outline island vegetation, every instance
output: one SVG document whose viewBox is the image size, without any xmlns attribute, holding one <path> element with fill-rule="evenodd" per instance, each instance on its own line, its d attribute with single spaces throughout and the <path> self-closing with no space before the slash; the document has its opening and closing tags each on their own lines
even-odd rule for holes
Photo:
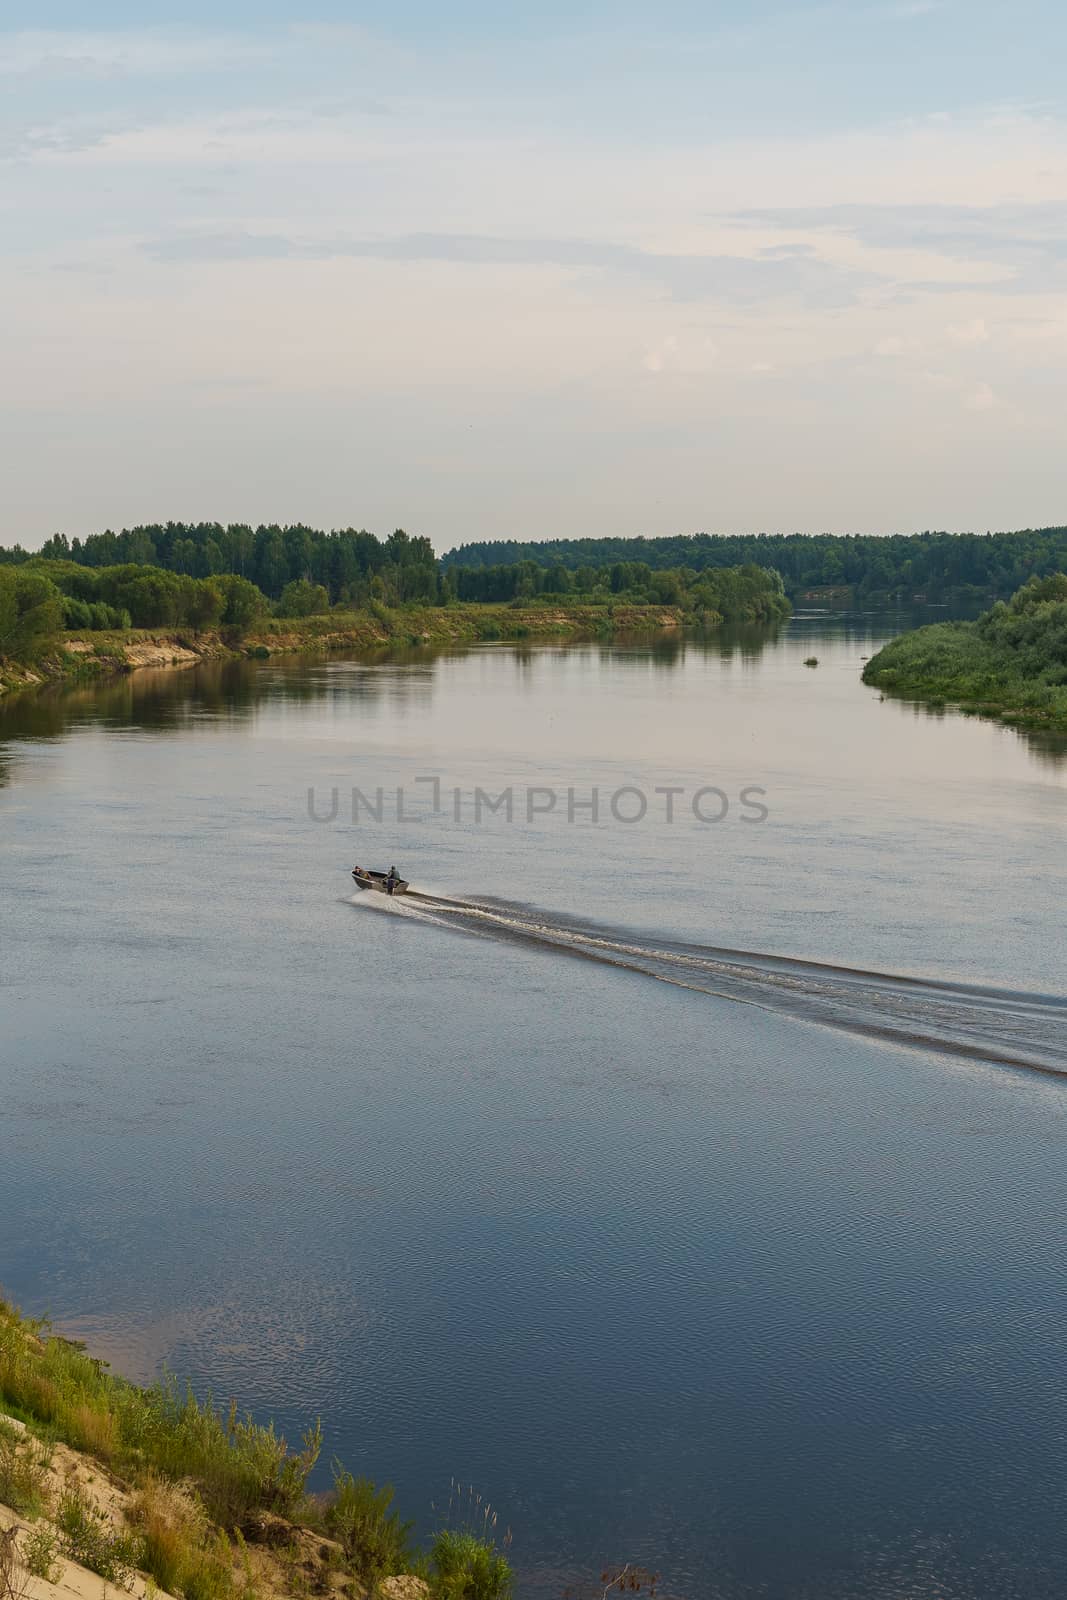
<svg viewBox="0 0 1067 1600">
<path fill-rule="evenodd" d="M 1067 575 L 1060 573 L 1030 580 L 1006 602 L 999 602 L 973 622 L 941 622 L 906 633 L 886 645 L 865 666 L 863 680 L 892 694 L 938 704 L 952 703 L 1029 727 L 1067 730 Z"/>
<path fill-rule="evenodd" d="M 19 1600 L 19 1573 L 56 1583 L 67 1560 L 87 1569 L 108 1585 L 198 1600 L 271 1600 L 278 1595 L 396 1596 L 400 1600 L 506 1600 L 513 1590 L 506 1534 L 482 1498 L 456 1493 L 426 1545 L 392 1507 L 393 1491 L 332 1464 L 332 1489 L 316 1495 L 308 1487 L 324 1439 L 319 1422 L 305 1430 L 299 1448 L 292 1450 L 273 1428 L 184 1390 L 172 1377 L 150 1387 L 138 1387 L 114 1375 L 80 1345 L 51 1334 L 46 1324 L 24 1318 L 0 1299 L 0 1505 L 12 1515 L 0 1520 L 0 1595 Z"/>
</svg>

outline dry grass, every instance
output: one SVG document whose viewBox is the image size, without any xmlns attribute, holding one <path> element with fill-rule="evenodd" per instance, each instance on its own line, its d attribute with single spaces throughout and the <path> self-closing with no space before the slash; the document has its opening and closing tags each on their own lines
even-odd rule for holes
<svg viewBox="0 0 1067 1600">
<path fill-rule="evenodd" d="M 118 1431 L 114 1414 L 98 1410 L 87 1404 L 75 1406 L 69 1415 L 69 1438 L 73 1446 L 90 1454 L 105 1462 L 110 1462 L 116 1454 L 119 1446 Z"/>
<path fill-rule="evenodd" d="M 234 1592 L 234 1562 L 229 1542 L 210 1528 L 202 1505 L 189 1489 L 150 1474 L 128 1507 L 130 1519 L 139 1532 L 143 1542 L 141 1566 L 161 1588 L 172 1594 L 185 1596 L 187 1600 L 224 1600 Z"/>
</svg>

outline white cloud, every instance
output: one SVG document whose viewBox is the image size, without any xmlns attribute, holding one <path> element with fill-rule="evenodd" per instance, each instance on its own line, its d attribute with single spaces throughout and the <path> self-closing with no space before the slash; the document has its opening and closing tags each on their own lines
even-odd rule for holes
<svg viewBox="0 0 1067 1600">
<path fill-rule="evenodd" d="M 159 28 L 118 31 L 88 30 L 27 30 L 0 35 L 0 76 L 138 75 L 205 70 L 268 60 L 279 52 L 280 41 L 274 36 Z"/>
<path fill-rule="evenodd" d="M 1059 491 L 1059 445 L 1022 429 L 992 490 L 969 472 L 979 411 L 991 436 L 1010 431 L 1017 402 L 1052 435 L 1067 425 L 1055 381 L 1066 324 L 1057 291 L 1067 243 L 1067 127 L 1047 117 L 922 119 L 839 132 L 714 138 L 666 121 L 657 138 L 588 121 L 585 134 L 481 95 L 468 64 L 423 51 L 410 74 L 379 40 L 297 26 L 247 37 L 187 29 L 0 36 L 0 74 L 34 127 L 3 118 L 24 160 L 0 163 L 0 195 L 15 241 L 0 261 L 0 325 L 24 448 L 11 447 L 21 537 L 62 524 L 42 440 L 93 431 L 87 393 L 150 446 L 119 488 L 101 450 L 68 485 L 69 532 L 123 518 L 135 492 L 166 515 L 180 490 L 190 514 L 218 515 L 201 481 L 252 494 L 264 471 L 289 485 L 291 514 L 313 515 L 318 495 L 347 504 L 352 481 L 344 448 L 356 416 L 367 430 L 360 486 L 391 517 L 398 481 L 422 498 L 426 530 L 443 539 L 466 523 L 531 532 L 587 503 L 597 532 L 615 532 L 631 518 L 699 527 L 712 504 L 721 522 L 888 527 L 984 517 L 1011 522 L 1050 520 L 1036 498 Z M 428 462 L 460 413 L 499 444 L 499 502 L 489 507 L 476 463 L 442 496 L 433 477 L 394 462 L 401 436 Z M 146 433 L 157 407 L 173 437 L 195 426 L 201 391 L 219 437 L 199 436 L 194 490 Z M 221 94 L 209 68 L 251 60 L 274 51 L 270 73 L 236 72 Z M 37 81 L 51 74 L 110 76 L 109 87 Z M 188 72 L 158 94 L 124 78 Z M 540 487 L 530 499 L 517 490 L 537 455 Z M 704 427 L 714 417 L 722 452 L 711 467 Z M 326 71 L 343 54 L 344 94 Z M 879 479 L 892 455 L 910 471 Z M 242 438 L 236 468 L 225 453 L 234 433 Z M 372 93 L 392 115 L 365 114 Z M 782 473 L 758 472 L 770 449 Z M 262 498 L 249 514 L 278 515 Z M 844 435 L 851 472 L 839 470 Z"/>
</svg>

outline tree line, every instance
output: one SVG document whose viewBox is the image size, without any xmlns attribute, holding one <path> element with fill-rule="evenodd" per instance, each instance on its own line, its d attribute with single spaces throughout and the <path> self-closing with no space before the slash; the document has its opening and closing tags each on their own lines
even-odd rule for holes
<svg viewBox="0 0 1067 1600">
<path fill-rule="evenodd" d="M 863 593 L 915 596 L 936 600 L 970 592 L 1006 596 L 1034 576 L 1043 577 L 1067 567 L 1067 526 L 980 535 L 937 532 L 890 536 L 840 535 L 707 535 L 643 538 L 558 539 L 534 542 L 496 541 L 464 544 L 444 555 L 441 565 L 446 574 L 489 572 L 528 562 L 545 569 L 563 568 L 575 575 L 638 563 L 655 573 L 667 570 L 705 571 L 753 564 L 780 572 L 791 597 L 811 588 L 849 586 Z"/>
<path fill-rule="evenodd" d="M 33 559 L 70 562 L 96 569 L 129 565 L 150 566 L 197 580 L 232 574 L 247 579 L 272 600 L 278 600 L 289 583 L 302 580 L 324 588 L 330 604 L 362 604 L 373 597 L 391 605 L 415 601 L 432 603 L 438 598 L 440 583 L 437 560 L 429 540 L 398 529 L 383 542 L 367 531 L 350 528 L 326 532 L 298 524 L 293 526 L 166 522 L 89 535 L 84 540 L 56 534 L 36 553 L 17 546 L 0 552 L 0 563 L 18 564 Z"/>
<path fill-rule="evenodd" d="M 462 545 L 438 561 L 428 539 L 397 529 L 384 541 L 363 529 L 318 530 L 298 523 L 292 526 L 166 522 L 70 539 L 58 533 L 36 555 L 18 546 L 0 551 L 0 564 L 17 564 L 42 557 L 97 569 L 126 565 L 151 566 L 199 580 L 230 574 L 244 577 L 276 603 L 291 583 L 307 583 L 325 591 L 328 605 L 446 603 L 451 599 L 504 601 L 548 595 L 643 592 L 651 601 L 672 598 L 692 587 L 695 574 L 751 566 L 780 572 L 789 596 L 814 588 L 846 585 L 864 594 L 923 595 L 931 601 L 964 594 L 1009 595 L 1029 579 L 1067 568 L 1067 526 L 980 535 L 936 532 L 880 537 L 857 535 L 715 535 L 482 542 Z"/>
<path fill-rule="evenodd" d="M 713 616 L 729 621 L 770 621 L 787 615 L 790 608 L 779 573 L 751 562 L 737 567 L 696 570 L 690 567 L 655 570 L 644 561 L 615 562 L 609 567 L 582 566 L 572 570 L 560 561 L 546 566 L 525 559 L 486 567 L 446 568 L 443 577 L 459 601 L 510 603 L 546 599 L 602 603 L 617 599 L 633 604 L 678 606 L 690 614 Z"/>
<path fill-rule="evenodd" d="M 426 603 L 419 595 L 400 598 L 405 589 L 394 575 L 404 562 L 387 562 L 377 568 L 369 593 L 365 585 L 344 586 L 335 603 L 327 587 L 306 574 L 288 579 L 275 600 L 244 574 L 220 571 L 204 578 L 134 561 L 102 566 L 84 562 L 87 546 L 93 554 L 100 548 L 87 540 L 77 548 L 81 561 L 53 553 L 63 547 L 52 540 L 48 555 L 6 550 L 0 563 L 0 660 L 30 663 L 55 646 L 59 634 L 68 631 L 144 628 L 218 630 L 234 644 L 267 615 L 290 618 L 324 615 L 332 609 L 369 609 L 388 621 L 394 615 L 381 593 L 401 609 Z M 512 567 L 441 575 L 432 567 L 433 584 L 422 585 L 434 604 L 509 602 L 514 606 L 543 603 L 579 603 L 610 608 L 613 603 L 678 605 L 693 621 L 769 621 L 788 615 L 789 606 L 779 574 L 755 566 L 711 571 L 654 572 L 643 563 L 619 564 L 607 571 L 572 574 L 561 565 L 545 569 L 525 561 Z"/>
<path fill-rule="evenodd" d="M 266 596 L 250 581 L 234 574 L 220 574 L 206 580 L 135 564 L 93 569 L 68 561 L 34 559 L 0 565 L 0 658 L 29 663 L 50 648 L 61 631 L 165 627 L 198 630 L 224 628 L 236 639 L 272 608 Z"/>
<path fill-rule="evenodd" d="M 469 567 L 439 563 L 428 540 L 397 529 L 384 541 L 363 529 L 320 530 L 299 526 L 167 522 L 69 539 L 57 533 L 36 553 L 17 546 L 0 550 L 0 567 L 32 567 L 46 572 L 62 591 L 67 627 L 236 626 L 255 613 L 254 591 L 281 616 L 304 616 L 341 606 L 519 602 L 561 599 L 678 605 L 693 613 L 717 614 L 728 620 L 763 620 L 785 614 L 782 584 L 763 563 L 739 563 L 736 571 L 694 562 L 671 567 L 638 559 L 572 567 L 562 560 L 540 562 L 523 555 L 511 562 Z"/>
</svg>

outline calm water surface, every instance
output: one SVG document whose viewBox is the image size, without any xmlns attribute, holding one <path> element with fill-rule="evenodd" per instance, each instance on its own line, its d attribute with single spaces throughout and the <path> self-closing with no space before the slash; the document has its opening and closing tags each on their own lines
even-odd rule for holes
<svg viewBox="0 0 1067 1600">
<path fill-rule="evenodd" d="M 1067 1284 L 1062 1220 L 1067 1126 L 1065 943 L 1067 748 L 972 719 L 882 701 L 858 680 L 863 658 L 908 618 L 803 616 L 774 636 L 231 665 L 132 678 L 108 688 L 22 699 L 1 712 L 0 1281 L 28 1310 L 50 1313 L 135 1377 L 169 1366 L 295 1431 L 321 1413 L 330 1454 L 397 1486 L 402 1510 L 430 1527 L 454 1477 L 488 1495 L 513 1534 L 521 1597 L 597 1594 L 603 1565 L 631 1561 L 662 1572 L 669 1597 L 1061 1597 L 1067 1568 Z M 352 894 L 349 867 L 397 861 L 422 894 L 405 902 Z M 474 793 L 512 786 L 516 813 L 474 816 Z M 730 808 L 720 823 L 695 818 L 691 794 L 721 788 Z M 382 820 L 352 819 L 352 788 L 383 793 Z M 738 796 L 758 786 L 768 817 L 755 823 Z M 599 788 L 601 815 L 565 809 Z M 661 787 L 684 791 L 666 822 Z"/>
</svg>

